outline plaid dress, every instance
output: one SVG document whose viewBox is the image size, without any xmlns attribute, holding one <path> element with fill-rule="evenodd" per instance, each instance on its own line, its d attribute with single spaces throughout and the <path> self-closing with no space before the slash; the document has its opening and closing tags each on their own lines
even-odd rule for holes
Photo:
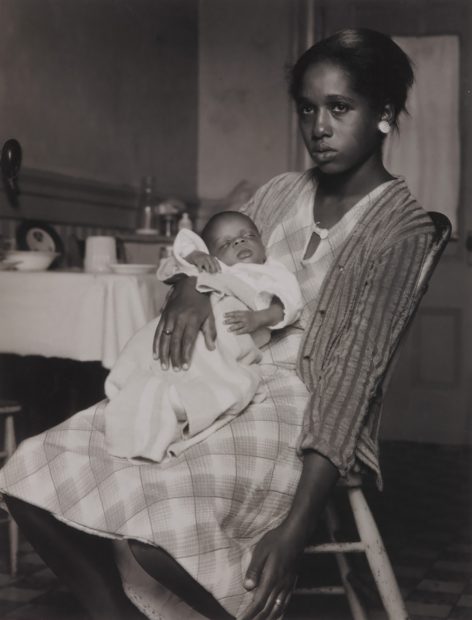
<svg viewBox="0 0 472 620">
<path fill-rule="evenodd" d="M 243 580 L 253 547 L 264 534 L 282 521 L 290 507 L 303 465 L 295 450 L 309 393 L 296 373 L 296 360 L 305 325 L 312 312 L 323 278 L 366 205 L 364 199 L 332 228 L 309 260 L 302 260 L 313 230 L 313 204 L 315 187 L 311 186 L 301 194 L 294 196 L 286 218 L 272 230 L 267 245 L 268 254 L 283 263 L 298 277 L 306 307 L 296 324 L 275 333 L 264 351 L 261 370 L 268 397 L 262 403 L 254 403 L 231 422 L 175 458 L 159 464 L 134 462 L 110 456 L 104 448 L 104 402 L 94 405 L 44 433 L 24 441 L 0 473 L 0 490 L 46 510 L 69 525 L 94 534 L 115 539 L 135 539 L 164 548 L 233 615 L 240 613 L 248 604 L 252 595 L 243 588 Z M 150 618 L 157 617 L 158 593 L 156 589 L 156 601 L 140 606 Z"/>
</svg>

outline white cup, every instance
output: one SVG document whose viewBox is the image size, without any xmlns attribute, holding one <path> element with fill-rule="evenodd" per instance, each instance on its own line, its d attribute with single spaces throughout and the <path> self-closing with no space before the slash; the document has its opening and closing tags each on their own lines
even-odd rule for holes
<svg viewBox="0 0 472 620">
<path fill-rule="evenodd" d="M 90 236 L 86 238 L 84 267 L 85 271 L 91 273 L 106 273 L 111 271 L 110 265 L 117 262 L 116 241 L 114 237 L 108 236 Z"/>
</svg>

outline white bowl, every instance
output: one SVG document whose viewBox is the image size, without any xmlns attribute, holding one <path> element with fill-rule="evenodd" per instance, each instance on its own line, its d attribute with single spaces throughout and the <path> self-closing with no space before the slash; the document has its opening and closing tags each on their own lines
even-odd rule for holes
<svg viewBox="0 0 472 620">
<path fill-rule="evenodd" d="M 19 271 L 42 271 L 47 269 L 59 254 L 55 252 L 39 250 L 38 251 L 30 250 L 23 251 L 17 250 L 11 250 L 6 253 L 6 258 L 9 263 L 15 263 L 15 268 Z"/>
</svg>

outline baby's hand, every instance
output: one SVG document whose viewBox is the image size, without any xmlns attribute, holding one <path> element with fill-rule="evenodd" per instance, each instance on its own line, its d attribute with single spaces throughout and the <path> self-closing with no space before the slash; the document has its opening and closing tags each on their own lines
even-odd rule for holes
<svg viewBox="0 0 472 620">
<path fill-rule="evenodd" d="M 196 266 L 199 272 L 215 273 L 221 271 L 221 267 L 218 260 L 214 257 L 206 253 L 201 251 L 195 250 L 185 257 L 188 262 Z"/>
<path fill-rule="evenodd" d="M 284 307 L 282 303 L 278 298 L 274 296 L 269 307 L 265 309 L 258 310 L 238 311 L 232 311 L 225 313 L 224 323 L 230 326 L 228 330 L 237 334 L 254 333 L 258 328 L 273 326 L 281 322 L 284 316 Z"/>
<path fill-rule="evenodd" d="M 261 325 L 259 318 L 259 311 L 245 311 L 241 310 L 239 311 L 233 311 L 225 313 L 224 324 L 229 325 L 228 330 L 237 334 L 241 334 L 252 333 L 258 329 Z"/>
</svg>

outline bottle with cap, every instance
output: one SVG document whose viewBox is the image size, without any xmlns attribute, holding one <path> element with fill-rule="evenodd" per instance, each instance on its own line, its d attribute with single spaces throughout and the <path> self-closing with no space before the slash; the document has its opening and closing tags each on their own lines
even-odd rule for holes
<svg viewBox="0 0 472 620">
<path fill-rule="evenodd" d="M 186 229 L 191 230 L 193 229 L 193 225 L 188 213 L 184 212 L 181 217 L 178 223 L 178 230 Z"/>
<path fill-rule="evenodd" d="M 136 232 L 139 234 L 156 234 L 157 232 L 154 219 L 155 195 L 155 180 L 153 176 L 146 176 L 142 178 L 137 215 L 137 223 Z"/>
</svg>

